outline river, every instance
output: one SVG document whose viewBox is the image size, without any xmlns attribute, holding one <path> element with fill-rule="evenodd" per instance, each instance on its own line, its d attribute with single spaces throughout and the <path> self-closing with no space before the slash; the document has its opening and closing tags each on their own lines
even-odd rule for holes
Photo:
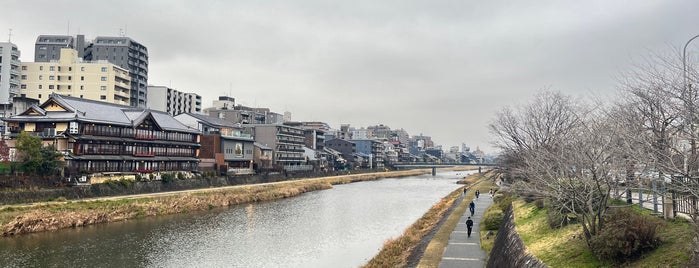
<svg viewBox="0 0 699 268">
<path fill-rule="evenodd" d="M 364 264 L 377 253 L 387 239 L 397 237 L 441 198 L 460 186 L 454 183 L 469 172 L 439 172 L 436 177 L 428 175 L 336 185 L 331 189 L 307 193 L 293 198 L 249 204 L 203 212 L 155 217 L 59 231 L 0 238 L 0 266 L 5 267 L 356 267 Z"/>
</svg>

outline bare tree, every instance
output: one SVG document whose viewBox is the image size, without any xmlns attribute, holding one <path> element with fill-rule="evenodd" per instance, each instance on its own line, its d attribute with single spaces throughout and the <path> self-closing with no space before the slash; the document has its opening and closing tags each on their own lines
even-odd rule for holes
<svg viewBox="0 0 699 268">
<path fill-rule="evenodd" d="M 510 173 L 527 179 L 515 184 L 514 189 L 523 194 L 536 196 L 550 200 L 564 215 L 575 214 L 581 221 L 585 238 L 590 239 L 603 228 L 605 215 L 614 171 L 624 167 L 624 162 L 616 150 L 619 142 L 615 134 L 616 130 L 607 117 L 606 109 L 600 103 L 592 106 L 559 93 L 545 92 L 538 95 L 530 104 L 520 108 L 517 115 L 509 108 L 500 113 L 490 126 L 491 132 L 499 139 L 495 144 L 511 155 L 512 163 L 501 163 L 507 166 Z"/>
</svg>

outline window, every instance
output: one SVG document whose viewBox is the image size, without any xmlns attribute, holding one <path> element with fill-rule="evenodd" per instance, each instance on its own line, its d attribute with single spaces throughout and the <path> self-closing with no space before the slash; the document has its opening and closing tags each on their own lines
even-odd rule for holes
<svg viewBox="0 0 699 268">
<path fill-rule="evenodd" d="M 107 90 L 107 87 L 105 86 L 100 86 L 100 89 L 104 91 L 105 90 Z"/>
<path fill-rule="evenodd" d="M 23 70 L 27 70 L 27 66 L 21 66 L 22 71 Z"/>
<path fill-rule="evenodd" d="M 73 87 L 70 85 L 66 86 L 68 87 L 68 91 L 69 90 Z"/>
<path fill-rule="evenodd" d="M 50 77 L 49 75 L 49 80 L 55 80 L 55 76 L 51 75 Z"/>
<path fill-rule="evenodd" d="M 83 97 L 83 95 L 80 95 L 81 100 Z"/>
<path fill-rule="evenodd" d="M 100 95 L 100 100 L 106 100 L 106 95 Z"/>
<path fill-rule="evenodd" d="M 25 75 L 21 75 L 21 79 L 24 80 L 28 79 L 27 78 L 27 76 Z"/>
<path fill-rule="evenodd" d="M 103 72 L 107 72 L 107 67 L 102 67 L 101 70 Z"/>
<path fill-rule="evenodd" d="M 71 81 L 72 80 L 72 76 L 68 76 L 68 80 Z"/>
<path fill-rule="evenodd" d="M 68 71 L 72 71 L 72 67 L 68 67 Z"/>
<path fill-rule="evenodd" d="M 50 66 L 49 69 L 51 71 L 55 71 L 55 66 Z"/>
<path fill-rule="evenodd" d="M 39 66 L 39 70 L 43 70 L 43 66 Z"/>
<path fill-rule="evenodd" d="M 81 81 L 84 81 L 84 76 L 81 76 Z"/>
<path fill-rule="evenodd" d="M 38 79 L 41 80 L 43 80 L 43 76 L 41 75 L 39 75 Z"/>
<path fill-rule="evenodd" d="M 85 71 L 85 67 L 81 67 L 81 69 L 80 67 L 81 71 Z"/>
<path fill-rule="evenodd" d="M 107 77 L 106 76 L 102 76 L 101 79 L 101 81 L 107 81 Z"/>
<path fill-rule="evenodd" d="M 23 84 L 19 87 L 21 87 L 21 89 L 26 89 L 26 84 Z"/>
<path fill-rule="evenodd" d="M 42 85 L 38 85 L 38 89 L 42 89 Z"/>
<path fill-rule="evenodd" d="M 49 89 L 54 89 L 54 85 L 49 85 Z"/>
<path fill-rule="evenodd" d="M 42 98 L 42 94 L 38 94 L 38 97 L 39 99 Z"/>
<path fill-rule="evenodd" d="M 84 86 L 82 84 L 80 87 L 80 90 L 84 90 Z"/>
<path fill-rule="evenodd" d="M 59 73 L 61 71 L 61 67 L 59 65 L 58 69 Z"/>
</svg>

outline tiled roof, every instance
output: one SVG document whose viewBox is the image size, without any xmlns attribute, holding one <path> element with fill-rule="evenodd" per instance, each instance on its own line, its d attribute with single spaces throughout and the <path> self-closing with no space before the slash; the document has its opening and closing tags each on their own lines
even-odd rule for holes
<svg viewBox="0 0 699 268">
<path fill-rule="evenodd" d="M 164 130 L 194 133 L 198 133 L 198 130 L 188 127 L 176 120 L 168 114 L 163 112 L 146 109 L 142 109 L 98 101 L 55 94 L 51 94 L 50 98 L 39 107 L 46 112 L 42 116 L 30 115 L 23 113 L 19 115 L 10 117 L 2 120 L 15 122 L 28 121 L 71 121 L 100 123 L 127 126 L 134 126 L 140 124 L 145 118 L 152 117 L 155 123 Z M 53 111 L 42 109 L 51 103 L 56 103 L 67 111 Z"/>
<path fill-rule="evenodd" d="M 220 119 L 219 118 L 206 115 L 191 113 L 185 113 L 188 115 L 213 126 L 222 127 L 226 127 L 239 128 L 239 125 L 236 124 L 231 122 Z"/>
</svg>

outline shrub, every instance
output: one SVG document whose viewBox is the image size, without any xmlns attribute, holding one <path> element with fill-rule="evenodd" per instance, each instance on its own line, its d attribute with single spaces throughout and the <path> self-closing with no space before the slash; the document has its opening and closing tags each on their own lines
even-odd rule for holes
<svg viewBox="0 0 699 268">
<path fill-rule="evenodd" d="M 567 215 L 568 214 L 562 213 L 557 209 L 553 207 L 550 207 L 547 211 L 547 222 L 550 228 L 555 229 L 556 229 L 560 228 L 569 224 L 569 223 Z"/>
<path fill-rule="evenodd" d="M 152 173 L 147 176 L 149 176 L 149 180 L 151 180 L 151 181 L 155 179 L 155 175 Z"/>
<path fill-rule="evenodd" d="M 103 182 L 103 183 L 109 186 L 109 188 L 114 189 L 118 188 L 117 187 L 116 181 L 115 181 L 111 179 L 108 179 Z"/>
<path fill-rule="evenodd" d="M 178 172 L 177 175 L 177 179 L 182 180 L 186 179 L 185 178 L 184 174 L 182 172 Z"/>
<path fill-rule="evenodd" d="M 126 188 L 129 188 L 131 186 L 132 182 L 132 181 L 125 178 L 120 178 L 118 181 L 118 183 Z"/>
<path fill-rule="evenodd" d="M 143 178 L 140 174 L 136 174 L 135 176 L 135 180 L 138 182 L 139 182 L 143 180 Z"/>
<path fill-rule="evenodd" d="M 534 201 L 534 205 L 538 208 L 536 209 L 543 209 L 545 206 L 544 200 L 542 199 L 538 199 Z"/>
<path fill-rule="evenodd" d="M 600 259 L 623 262 L 637 258 L 643 253 L 657 248 L 661 242 L 657 235 L 657 230 L 663 223 L 661 220 L 651 216 L 643 215 L 628 208 L 611 210 L 605 218 L 606 222 L 603 229 L 595 236 L 590 240 L 590 247 L 593 253 Z"/>
<path fill-rule="evenodd" d="M 175 177 L 173 174 L 169 173 L 163 173 L 165 174 L 161 174 L 161 179 L 162 183 L 169 183 L 173 181 L 174 181 Z"/>
<path fill-rule="evenodd" d="M 482 222 L 483 227 L 487 230 L 498 230 L 504 217 L 504 215 L 502 211 L 494 210 L 490 212 L 485 214 L 483 219 Z"/>
</svg>

